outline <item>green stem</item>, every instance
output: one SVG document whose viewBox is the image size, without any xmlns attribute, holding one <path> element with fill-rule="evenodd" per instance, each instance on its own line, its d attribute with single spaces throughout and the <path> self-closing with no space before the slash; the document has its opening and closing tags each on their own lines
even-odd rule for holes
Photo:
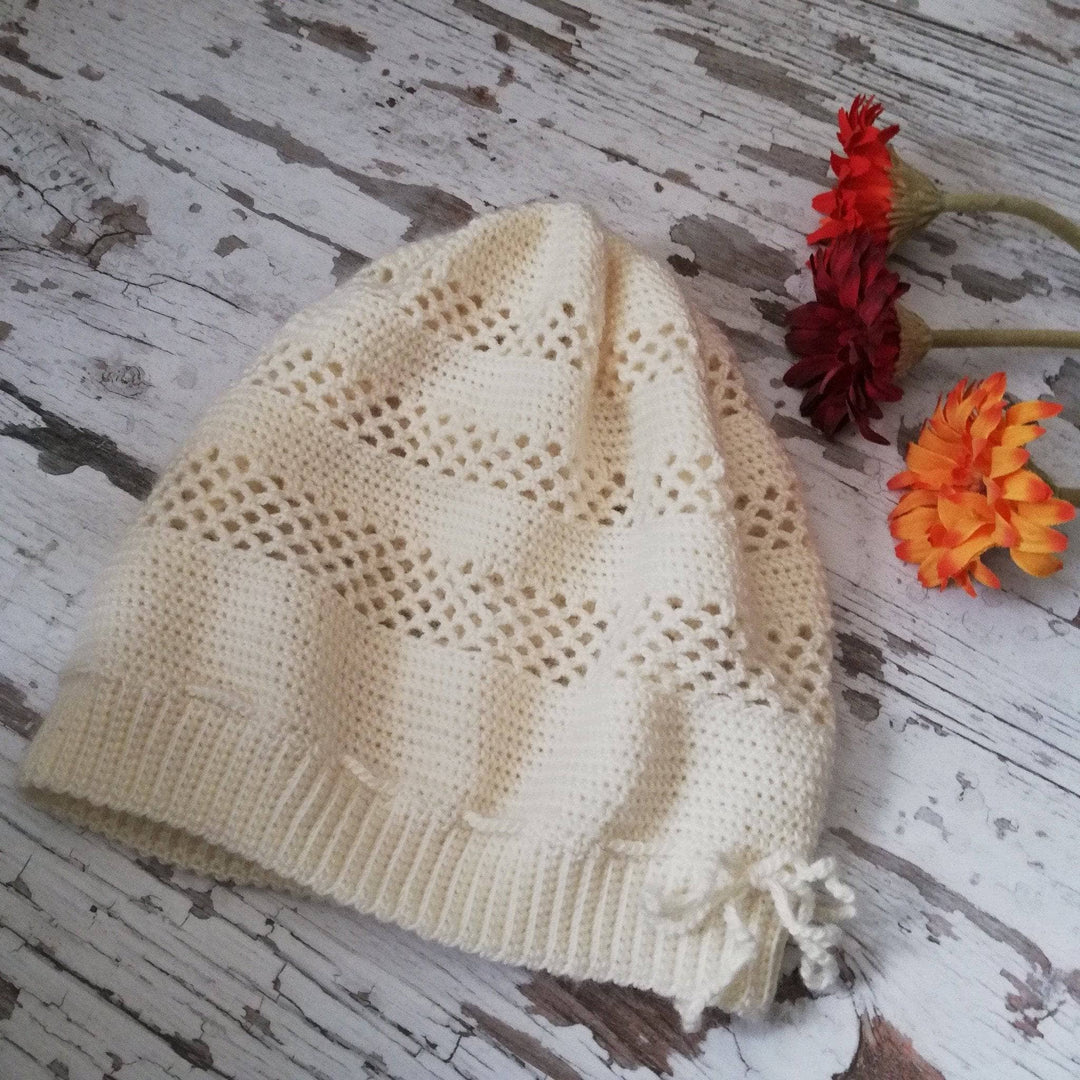
<svg viewBox="0 0 1080 1080">
<path fill-rule="evenodd" d="M 1039 347 L 1080 349 L 1080 330 L 984 328 L 943 330 L 934 329 L 930 331 L 930 347 L 936 348 L 977 347 L 983 346 L 998 347 Z"/>
<path fill-rule="evenodd" d="M 1054 210 L 1031 198 L 997 193 L 944 193 L 941 197 L 940 207 L 942 211 L 964 212 L 985 211 L 1011 214 L 1029 219 L 1053 232 L 1076 250 L 1080 252 L 1080 225 Z"/>
</svg>

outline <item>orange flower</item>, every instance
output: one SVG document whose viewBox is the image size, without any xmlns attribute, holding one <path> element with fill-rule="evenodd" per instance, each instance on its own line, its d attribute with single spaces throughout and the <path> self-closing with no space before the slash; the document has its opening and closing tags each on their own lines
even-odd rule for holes
<svg viewBox="0 0 1080 1080">
<path fill-rule="evenodd" d="M 891 174 L 893 163 L 887 144 L 899 130 L 898 124 L 881 129 L 874 126 L 884 107 L 871 97 L 858 95 L 849 110 L 840 109 L 838 113 L 839 139 L 846 157 L 833 153 L 830 159 L 832 169 L 837 178 L 834 188 L 815 197 L 811 205 L 824 215 L 819 228 L 807 237 L 810 244 L 865 228 L 881 244 L 889 244 L 893 188 Z"/>
<path fill-rule="evenodd" d="M 1024 571 L 1040 578 L 1058 571 L 1063 563 L 1056 555 L 1066 549 L 1067 537 L 1051 527 L 1073 519 L 1076 510 L 1070 503 L 1054 497 L 1049 485 L 1025 466 L 1031 457 L 1023 445 L 1045 433 L 1036 421 L 1059 414 L 1061 404 L 1031 400 L 1008 406 L 1004 403 L 1006 376 L 1000 372 L 970 386 L 963 378 L 924 425 L 918 438 L 907 447 L 906 469 L 889 480 L 889 490 L 908 489 L 890 515 L 891 533 L 899 542 L 895 552 L 901 560 L 919 565 L 918 579 L 925 587 L 944 587 L 953 581 L 975 596 L 972 580 L 997 589 L 1001 581 L 980 559 L 992 547 L 1007 547 L 1014 562 Z"/>
</svg>

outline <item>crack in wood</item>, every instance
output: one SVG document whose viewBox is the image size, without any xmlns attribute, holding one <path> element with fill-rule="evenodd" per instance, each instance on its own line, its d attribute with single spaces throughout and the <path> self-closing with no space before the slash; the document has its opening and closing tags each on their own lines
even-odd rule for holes
<svg viewBox="0 0 1080 1080">
<path fill-rule="evenodd" d="M 168 1046 L 179 1058 L 200 1069 L 227 1080 L 235 1080 L 230 1075 L 215 1067 L 209 1048 L 201 1038 L 187 1038 L 175 1032 L 169 1032 L 150 1023 L 134 1008 L 128 1005 L 110 989 L 98 985 L 78 971 L 62 962 L 53 950 L 43 942 L 24 941 L 23 947 L 42 958 L 58 971 L 73 979 Z"/>
</svg>

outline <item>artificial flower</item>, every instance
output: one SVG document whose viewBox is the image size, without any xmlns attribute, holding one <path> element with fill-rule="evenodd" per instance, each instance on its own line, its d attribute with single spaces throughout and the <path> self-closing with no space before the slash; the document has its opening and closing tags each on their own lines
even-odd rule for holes
<svg viewBox="0 0 1080 1080">
<path fill-rule="evenodd" d="M 838 136 L 845 156 L 832 152 L 829 162 L 837 180 L 832 189 L 815 197 L 811 205 L 824 216 L 818 229 L 808 237 L 808 243 L 814 244 L 859 230 L 866 230 L 883 246 L 890 241 L 889 218 L 893 197 L 891 180 L 892 158 L 887 144 L 899 130 L 898 124 L 878 129 L 876 122 L 884 108 L 871 97 L 858 95 L 848 110 L 838 110 Z"/>
<path fill-rule="evenodd" d="M 1073 519 L 1076 509 L 1067 501 L 1055 497 L 1049 484 L 1027 467 L 1030 457 L 1025 445 L 1046 431 L 1036 421 L 1058 415 L 1062 405 L 1038 400 L 1006 405 L 1006 374 L 998 373 L 971 385 L 963 378 L 936 409 L 906 453 L 906 468 L 887 483 L 891 490 L 908 489 L 889 516 L 898 558 L 919 565 L 918 578 L 925 587 L 944 587 L 953 581 L 975 596 L 973 581 L 998 589 L 1000 580 L 981 560 L 994 546 L 1008 549 L 1015 564 L 1031 575 L 1045 577 L 1059 570 L 1067 538 L 1053 527 Z"/>
<path fill-rule="evenodd" d="M 799 358 L 784 375 L 785 384 L 806 391 L 800 412 L 830 437 L 851 420 L 864 437 L 876 443 L 887 444 L 887 440 L 872 430 L 869 421 L 883 416 L 879 402 L 899 400 L 903 393 L 894 380 L 901 347 L 901 327 L 896 301 L 909 287 L 886 267 L 886 250 L 865 231 L 838 236 L 831 244 L 814 252 L 809 260 L 816 298 L 788 313 L 787 348 Z"/>
<path fill-rule="evenodd" d="M 849 109 L 838 110 L 838 135 L 844 154 L 831 153 L 830 164 L 836 179 L 832 189 L 815 196 L 811 205 L 823 215 L 819 228 L 807 237 L 811 245 L 854 231 L 865 230 L 891 249 L 942 213 L 984 211 L 1007 213 L 1027 218 L 1050 230 L 1080 251 L 1080 225 L 1032 198 L 992 192 L 942 192 L 927 175 L 906 163 L 889 144 L 899 129 L 898 125 L 876 126 L 884 107 L 870 96 L 858 95 Z"/>
</svg>

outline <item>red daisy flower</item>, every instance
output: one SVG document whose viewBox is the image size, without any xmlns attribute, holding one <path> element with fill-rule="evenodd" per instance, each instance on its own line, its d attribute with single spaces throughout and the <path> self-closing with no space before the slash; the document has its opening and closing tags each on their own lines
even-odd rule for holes
<svg viewBox="0 0 1080 1080">
<path fill-rule="evenodd" d="M 830 437 L 851 420 L 866 439 L 884 445 L 888 441 L 870 428 L 869 420 L 882 418 L 879 401 L 898 401 L 903 393 L 894 380 L 901 351 L 901 324 L 896 301 L 909 287 L 886 267 L 886 248 L 865 231 L 838 236 L 827 248 L 816 250 L 809 260 L 817 300 L 801 305 L 788 314 L 787 348 L 799 358 L 783 377 L 787 385 L 806 390 L 800 413 Z"/>
<path fill-rule="evenodd" d="M 855 98 L 849 110 L 840 109 L 838 113 L 839 140 L 846 156 L 834 152 L 829 160 L 837 180 L 831 190 L 820 194 L 813 199 L 812 206 L 824 215 L 820 227 L 807 238 L 813 244 L 857 230 L 866 230 L 883 245 L 890 241 L 890 215 L 893 204 L 892 156 L 887 144 L 899 130 L 898 124 L 879 129 L 874 125 L 884 108 L 871 97 L 860 95 Z"/>
</svg>

